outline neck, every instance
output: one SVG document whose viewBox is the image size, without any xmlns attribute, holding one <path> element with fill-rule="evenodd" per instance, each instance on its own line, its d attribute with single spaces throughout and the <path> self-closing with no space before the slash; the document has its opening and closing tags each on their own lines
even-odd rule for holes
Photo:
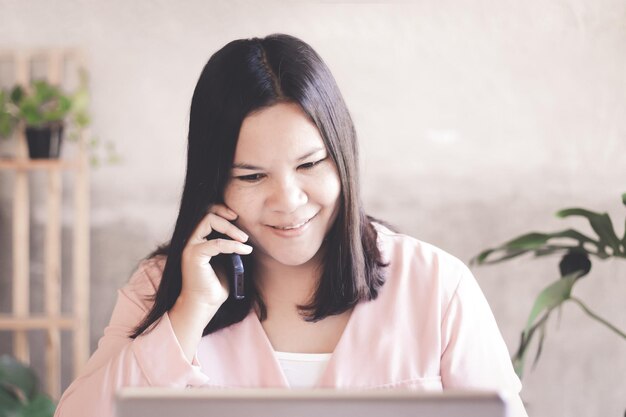
<svg viewBox="0 0 626 417">
<path fill-rule="evenodd" d="M 268 316 L 274 314 L 298 314 L 297 305 L 309 304 L 317 288 L 322 271 L 320 262 L 318 258 L 319 252 L 314 258 L 302 265 L 295 266 L 283 265 L 273 259 L 264 258 L 256 260 L 254 268 L 255 282 L 268 311 Z"/>
</svg>

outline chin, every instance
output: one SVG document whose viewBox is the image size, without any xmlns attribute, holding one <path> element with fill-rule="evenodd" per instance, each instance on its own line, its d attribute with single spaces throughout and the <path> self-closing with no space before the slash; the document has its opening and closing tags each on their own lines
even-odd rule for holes
<svg viewBox="0 0 626 417">
<path fill-rule="evenodd" d="M 300 266 L 305 264 L 312 260 L 317 252 L 307 252 L 287 253 L 270 253 L 268 254 L 272 259 L 281 264 L 288 266 Z"/>
<path fill-rule="evenodd" d="M 307 245 L 307 248 L 265 248 L 261 252 L 266 257 L 276 262 L 286 266 L 300 266 L 306 264 L 314 259 L 319 250 L 319 245 Z M 317 248 L 313 251 L 313 247 Z"/>
</svg>

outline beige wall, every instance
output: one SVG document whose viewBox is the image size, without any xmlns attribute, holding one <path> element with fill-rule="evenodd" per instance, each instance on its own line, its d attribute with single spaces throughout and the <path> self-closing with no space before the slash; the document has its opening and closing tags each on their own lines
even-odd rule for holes
<svg viewBox="0 0 626 417">
<path fill-rule="evenodd" d="M 184 173 L 186 125 L 192 89 L 208 56 L 231 39 L 284 32 L 299 36 L 316 48 L 333 70 L 354 118 L 361 141 L 364 201 L 371 214 L 385 218 L 405 232 L 442 247 L 465 261 L 482 249 L 530 230 L 556 230 L 574 225 L 589 230 L 583 221 L 554 219 L 553 213 L 560 208 L 579 205 L 612 214 L 622 235 L 624 210 L 618 198 L 626 187 L 626 2 L 615 0 L 556 0 L 455 2 L 435 0 L 381 4 L 369 1 L 332 2 L 158 1 L 48 1 L 0 0 L 0 47 L 78 45 L 88 51 L 91 74 L 93 129 L 101 139 L 114 140 L 126 163 L 93 171 L 92 180 L 92 349 L 96 344 L 113 306 L 116 289 L 125 282 L 139 259 L 172 233 Z M 553 319 L 538 368 L 527 372 L 523 394 L 531 416 L 622 416 L 625 408 L 626 342 L 583 316 L 575 305 L 566 305 L 559 325 Z M 512 352 L 515 348 L 536 292 L 557 277 L 557 258 L 473 268 Z M 624 306 L 626 262 L 596 262 L 592 272 L 575 290 L 599 314 L 626 330 Z M 0 177 L 0 311 L 9 311 L 11 178 L 3 173 Z M 34 210 L 32 239 L 41 240 L 42 210 Z M 33 273 L 41 271 L 41 250 L 33 246 Z M 0 332 L 0 351 L 9 350 L 10 336 Z M 69 239 L 70 211 L 66 212 L 64 235 Z M 35 190 L 43 185 L 42 177 L 30 181 Z M 8 151 L 12 145 L 0 142 L 0 151 Z M 33 202 L 42 201 L 33 190 Z"/>
</svg>

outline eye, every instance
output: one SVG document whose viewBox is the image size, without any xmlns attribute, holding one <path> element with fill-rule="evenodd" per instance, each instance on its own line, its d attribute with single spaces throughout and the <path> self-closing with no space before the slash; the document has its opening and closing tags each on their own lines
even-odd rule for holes
<svg viewBox="0 0 626 417">
<path fill-rule="evenodd" d="M 251 175 L 247 175 L 235 177 L 237 179 L 247 182 L 257 182 L 262 179 L 263 175 L 264 174 L 249 174 Z"/>
<path fill-rule="evenodd" d="M 298 168 L 306 169 L 310 169 L 314 167 L 320 163 L 327 159 L 327 157 L 325 157 L 317 161 L 313 162 L 306 163 L 299 166 Z"/>
</svg>

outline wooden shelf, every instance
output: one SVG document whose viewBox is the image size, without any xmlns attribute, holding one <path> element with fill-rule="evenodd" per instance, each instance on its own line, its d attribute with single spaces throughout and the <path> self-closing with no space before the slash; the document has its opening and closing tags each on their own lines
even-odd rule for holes
<svg viewBox="0 0 626 417">
<path fill-rule="evenodd" d="M 0 272 L 3 276 L 10 273 L 12 284 L 12 310 L 10 314 L 0 314 L 0 332 L 9 331 L 13 333 L 13 355 L 22 362 L 30 363 L 31 357 L 28 331 L 39 330 L 47 333 L 44 347 L 46 393 L 57 400 L 61 393 L 61 333 L 64 329 L 70 333 L 72 348 L 72 368 L 75 379 L 89 357 L 89 162 L 84 129 L 78 131 L 78 152 L 73 158 L 59 159 L 30 159 L 23 123 L 19 124 L 14 137 L 18 141 L 14 155 L 0 155 L 0 176 L 4 172 L 9 173 L 13 182 L 12 215 L 12 271 L 3 265 Z M 64 48 L 0 51 L 0 59 L 12 61 L 15 74 L 11 81 L 26 87 L 31 81 L 33 58 L 45 59 L 47 67 L 47 81 L 54 85 L 61 85 L 69 65 L 75 65 L 80 69 L 85 68 L 84 56 L 78 50 Z M 44 262 L 43 279 L 43 312 L 30 313 L 31 271 L 31 223 L 30 178 L 35 171 L 43 171 L 47 181 L 43 187 L 38 183 L 37 194 L 45 198 L 45 230 L 43 238 L 35 243 L 43 247 Z M 72 263 L 69 271 L 62 271 L 62 249 L 66 249 L 62 243 L 63 184 L 65 177 L 71 178 L 73 199 L 72 210 L 72 245 L 68 248 L 71 253 Z M 62 276 L 71 276 L 71 312 L 61 313 L 61 305 L 64 296 L 61 286 Z"/>
<path fill-rule="evenodd" d="M 0 170 L 23 171 L 48 170 L 78 170 L 80 166 L 79 162 L 75 160 L 53 159 L 38 159 L 16 158 L 0 158 Z"/>
</svg>

